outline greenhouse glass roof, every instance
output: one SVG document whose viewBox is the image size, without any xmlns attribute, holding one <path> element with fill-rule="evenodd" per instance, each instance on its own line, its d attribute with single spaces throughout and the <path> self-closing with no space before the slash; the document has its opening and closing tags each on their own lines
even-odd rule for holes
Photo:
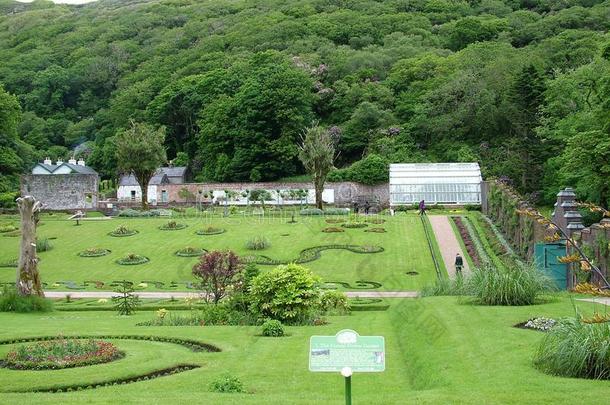
<svg viewBox="0 0 610 405">
<path fill-rule="evenodd" d="M 422 200 L 429 204 L 481 204 L 481 186 L 482 178 L 479 163 L 415 163 L 413 164 L 390 164 L 390 201 L 391 205 L 415 204 Z"/>
</svg>

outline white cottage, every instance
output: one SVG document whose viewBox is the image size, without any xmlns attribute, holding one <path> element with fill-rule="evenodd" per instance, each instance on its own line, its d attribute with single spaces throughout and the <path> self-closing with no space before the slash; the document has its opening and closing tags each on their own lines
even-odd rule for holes
<svg viewBox="0 0 610 405">
<path fill-rule="evenodd" d="M 185 184 L 186 167 L 161 167 L 156 172 L 149 182 L 147 192 L 148 203 L 154 205 L 158 203 L 165 203 L 169 201 L 169 196 L 168 191 L 163 188 L 163 185 L 176 184 Z M 119 182 L 119 186 L 117 190 L 117 199 L 120 201 L 141 201 L 142 195 L 141 187 L 133 174 L 121 175 Z"/>
</svg>

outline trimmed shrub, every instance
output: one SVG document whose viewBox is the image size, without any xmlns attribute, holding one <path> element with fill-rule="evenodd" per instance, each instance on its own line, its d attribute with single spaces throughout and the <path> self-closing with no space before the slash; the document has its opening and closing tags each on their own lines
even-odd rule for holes
<svg viewBox="0 0 610 405">
<path fill-rule="evenodd" d="M 350 213 L 350 209 L 348 208 L 327 208 L 323 210 L 324 215 L 349 215 Z"/>
<path fill-rule="evenodd" d="M 327 314 L 332 315 L 342 315 L 349 314 L 351 307 L 349 300 L 345 293 L 335 290 L 329 290 L 322 293 L 321 298 L 321 302 L 320 306 L 322 310 Z"/>
<path fill-rule="evenodd" d="M 0 297 L 0 312 L 16 312 L 20 313 L 39 312 L 48 312 L 53 310 L 53 302 L 44 298 L 35 295 L 31 296 L 23 296 L 19 295 L 16 289 L 11 287 L 5 286 Z"/>
<path fill-rule="evenodd" d="M 262 332 L 261 332 L 263 336 L 272 337 L 280 337 L 285 335 L 284 327 L 280 321 L 271 319 L 264 322 L 262 326 Z"/>
<path fill-rule="evenodd" d="M 263 250 L 268 248 L 272 246 L 269 240 L 264 236 L 255 236 L 246 242 L 246 248 L 249 250 Z"/>
<path fill-rule="evenodd" d="M 387 182 L 389 175 L 389 163 L 382 157 L 375 154 L 369 154 L 364 158 L 354 163 L 349 167 L 332 171 L 328 176 L 328 182 L 352 181 L 364 184 L 371 185 Z"/>
<path fill-rule="evenodd" d="M 141 211 L 128 208 L 130 209 L 121 210 L 118 215 L 120 217 L 149 217 L 168 216 L 172 216 L 172 211 L 165 209 L 154 209 L 146 211 Z"/>
<path fill-rule="evenodd" d="M 210 391 L 220 393 L 240 393 L 244 392 L 244 388 L 243 384 L 240 379 L 236 377 L 229 374 L 225 374 L 216 380 L 211 383 L 209 387 Z"/>
<path fill-rule="evenodd" d="M 36 244 L 36 252 L 39 253 L 48 251 L 52 249 L 53 247 L 51 243 L 50 242 L 49 238 L 40 238 L 42 239 L 37 239 Z"/>
<path fill-rule="evenodd" d="M 337 227 L 327 227 L 322 229 L 322 232 L 329 233 L 335 233 L 344 232 L 344 229 Z"/>
<path fill-rule="evenodd" d="M 276 319 L 289 324 L 297 324 L 307 322 L 314 316 L 319 305 L 321 291 L 319 285 L 320 279 L 305 267 L 295 264 L 279 265 L 273 270 L 260 274 L 252 280 L 250 291 L 250 310 L 260 319 Z"/>
<path fill-rule="evenodd" d="M 510 306 L 531 305 L 536 303 L 540 295 L 549 291 L 552 282 L 532 265 L 524 268 L 510 269 L 498 269 L 491 266 L 486 266 L 482 268 L 475 268 L 472 274 L 468 279 L 468 289 L 478 303 L 482 305 L 505 305 Z"/>
<path fill-rule="evenodd" d="M 598 379 L 610 379 L 610 323 L 599 323 L 587 324 L 578 319 L 568 319 L 560 321 L 546 333 L 539 347 L 534 359 L 535 366 L 542 371 L 549 374 L 567 377 Z"/>
<path fill-rule="evenodd" d="M 149 262 L 148 258 L 144 256 L 132 253 L 130 253 L 124 257 L 116 260 L 116 263 L 122 265 L 136 265 L 143 264 Z"/>
<path fill-rule="evenodd" d="M 305 216 L 317 216 L 325 214 L 323 213 L 325 212 L 317 208 L 306 208 L 308 209 L 303 209 L 300 211 L 300 215 Z"/>
</svg>

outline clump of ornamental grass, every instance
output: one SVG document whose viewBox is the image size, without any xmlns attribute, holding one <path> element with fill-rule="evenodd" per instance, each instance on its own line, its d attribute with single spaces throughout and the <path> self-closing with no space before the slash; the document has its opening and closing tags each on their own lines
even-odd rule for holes
<svg viewBox="0 0 610 405">
<path fill-rule="evenodd" d="M 509 269 L 507 268 L 496 268 L 491 266 L 487 266 L 480 268 L 475 268 L 467 281 L 467 292 L 474 297 L 474 300 L 481 305 L 494 305 L 513 306 L 532 305 L 538 303 L 542 295 L 551 291 L 551 281 L 532 265 Z"/>
<path fill-rule="evenodd" d="M 599 379 L 610 379 L 610 323 L 586 323 L 577 317 L 560 321 L 547 332 L 541 342 L 534 359 L 534 365 L 540 370 L 546 373 L 559 376 L 580 378 Z"/>
</svg>

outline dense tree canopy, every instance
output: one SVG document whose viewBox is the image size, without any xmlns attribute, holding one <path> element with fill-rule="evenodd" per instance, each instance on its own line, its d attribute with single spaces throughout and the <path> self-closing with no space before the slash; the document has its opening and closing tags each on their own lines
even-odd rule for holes
<svg viewBox="0 0 610 405">
<path fill-rule="evenodd" d="M 360 178 L 373 182 L 384 178 L 387 162 L 480 161 L 486 176 L 508 176 L 521 191 L 550 200 L 559 186 L 574 185 L 589 199 L 607 204 L 609 195 L 598 187 L 608 178 L 604 164 L 610 132 L 607 79 L 610 75 L 610 1 L 595 0 L 236 0 L 102 0 L 82 6 L 57 5 L 41 0 L 26 4 L 0 0 L 0 147 L 2 170 L 0 193 L 17 190 L 17 174 L 47 155 L 54 159 L 83 155 L 106 179 L 118 175 L 114 135 L 128 128 L 130 120 L 166 127 L 165 145 L 169 159 L 187 163 L 197 180 L 271 180 L 306 172 L 298 158 L 297 140 L 302 130 L 317 120 L 337 138 L 339 171 L 330 178 Z"/>
</svg>

